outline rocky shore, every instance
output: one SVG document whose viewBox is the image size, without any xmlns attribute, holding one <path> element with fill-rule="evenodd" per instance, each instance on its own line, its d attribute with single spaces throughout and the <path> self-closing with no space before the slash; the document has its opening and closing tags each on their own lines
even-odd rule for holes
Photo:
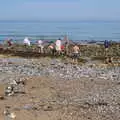
<svg viewBox="0 0 120 120">
<path fill-rule="evenodd" d="M 115 66 L 107 65 L 101 62 L 96 60 L 92 61 L 90 60 L 85 63 L 81 63 L 77 65 L 70 62 L 70 60 L 66 60 L 54 58 L 45 57 L 37 58 L 28 58 L 30 59 L 25 58 L 6 56 L 0 56 L 0 86 L 4 86 L 4 90 L 0 87 L 1 91 L 0 110 L 1 115 L 0 116 L 0 120 L 5 119 L 5 120 L 9 119 L 22 120 L 22 119 L 27 120 L 69 120 L 108 120 L 106 119 L 113 120 L 120 120 L 120 97 L 119 99 L 120 93 L 120 66 Z"/>
<path fill-rule="evenodd" d="M 16 57 L 17 58 L 2 58 L 0 61 L 0 70 L 1 74 L 6 74 L 6 75 L 10 74 L 26 76 L 50 76 L 56 78 L 70 80 L 74 79 L 78 79 L 82 77 L 95 78 L 102 78 L 108 80 L 118 80 L 119 76 L 120 67 L 118 66 L 110 66 L 102 63 L 102 61 L 100 64 L 100 61 L 90 61 L 86 63 L 82 64 L 73 64 L 69 62 L 54 58 L 52 59 L 48 57 L 44 58 L 34 59 L 28 59 Z"/>
</svg>

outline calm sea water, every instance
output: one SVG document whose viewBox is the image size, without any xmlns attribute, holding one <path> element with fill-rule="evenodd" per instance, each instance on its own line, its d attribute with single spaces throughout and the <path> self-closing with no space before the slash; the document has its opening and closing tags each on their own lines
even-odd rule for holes
<svg viewBox="0 0 120 120">
<path fill-rule="evenodd" d="M 17 41 L 22 41 L 26 36 L 30 38 L 32 41 L 39 39 L 49 40 L 47 39 L 53 40 L 61 37 L 61 39 L 64 35 L 68 35 L 70 39 L 75 41 L 76 40 L 104 40 L 106 39 L 116 41 L 120 41 L 120 22 L 112 22 L 94 21 L 80 21 L 75 22 L 75 21 L 70 22 L 64 21 L 66 22 L 52 21 L 13 21 L 0 21 L 0 41 L 2 41 L 8 38 L 11 38 Z"/>
</svg>

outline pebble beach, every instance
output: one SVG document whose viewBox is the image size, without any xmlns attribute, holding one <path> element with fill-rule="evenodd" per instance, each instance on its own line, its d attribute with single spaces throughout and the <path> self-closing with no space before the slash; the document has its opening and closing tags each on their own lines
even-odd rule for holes
<svg viewBox="0 0 120 120">
<path fill-rule="evenodd" d="M 16 57 L 5 55 L 0 55 L 0 86 L 5 86 L 1 88 L 0 113 L 0 119 L 22 120 L 22 119 L 27 120 L 70 120 L 116 120 L 120 119 L 120 97 L 119 99 L 120 93 L 120 69 L 119 65 L 117 66 L 113 66 L 105 64 L 101 61 L 96 60 L 92 61 L 88 61 L 85 63 L 76 64 L 72 64 L 69 59 L 52 58 L 48 57 L 34 58 L 28 58 Z M 13 86 L 13 89 L 7 93 L 7 86 Z"/>
</svg>

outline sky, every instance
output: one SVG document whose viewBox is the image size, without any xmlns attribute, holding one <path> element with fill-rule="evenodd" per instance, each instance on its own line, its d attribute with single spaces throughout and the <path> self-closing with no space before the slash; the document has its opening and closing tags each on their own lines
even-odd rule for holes
<svg viewBox="0 0 120 120">
<path fill-rule="evenodd" d="M 120 9 L 119 4 L 120 6 L 120 0 L 0 0 L 0 20 L 120 20 Z"/>
</svg>

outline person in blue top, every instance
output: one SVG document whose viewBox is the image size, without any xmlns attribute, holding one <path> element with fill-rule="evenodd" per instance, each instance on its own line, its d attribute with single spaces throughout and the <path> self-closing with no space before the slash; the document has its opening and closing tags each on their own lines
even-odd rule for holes
<svg viewBox="0 0 120 120">
<path fill-rule="evenodd" d="M 107 63 L 111 63 L 112 62 L 112 58 L 108 55 L 108 49 L 110 45 L 110 42 L 107 40 L 104 41 L 105 53 L 105 62 Z"/>
<path fill-rule="evenodd" d="M 105 49 L 108 49 L 109 45 L 109 41 L 107 39 L 106 41 L 105 39 L 104 44 Z"/>
<path fill-rule="evenodd" d="M 105 40 L 104 43 L 105 52 L 105 56 L 107 56 L 107 52 L 109 47 L 109 41 L 107 40 Z"/>
</svg>

